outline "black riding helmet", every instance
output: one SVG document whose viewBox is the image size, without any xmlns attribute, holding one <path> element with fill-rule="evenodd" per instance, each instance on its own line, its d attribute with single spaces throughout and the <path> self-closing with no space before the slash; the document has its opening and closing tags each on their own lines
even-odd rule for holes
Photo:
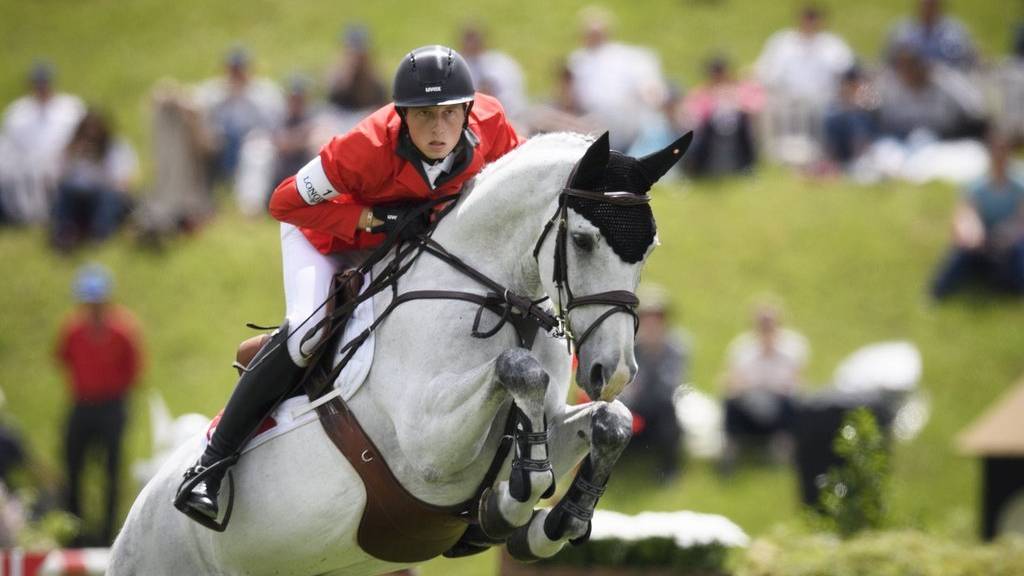
<svg viewBox="0 0 1024 576">
<path fill-rule="evenodd" d="M 393 97 L 394 105 L 399 108 L 445 105 L 473 102 L 475 93 L 474 83 L 468 65 L 460 54 L 451 48 L 439 45 L 430 45 L 415 49 L 406 55 L 396 71 L 393 87 Z"/>
</svg>

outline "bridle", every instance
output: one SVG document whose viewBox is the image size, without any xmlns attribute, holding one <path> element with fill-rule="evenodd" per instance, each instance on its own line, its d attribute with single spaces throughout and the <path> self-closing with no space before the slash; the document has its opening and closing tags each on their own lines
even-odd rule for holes
<svg viewBox="0 0 1024 576">
<path fill-rule="evenodd" d="M 568 199 L 573 197 L 622 206 L 630 206 L 650 203 L 650 195 L 622 191 L 596 192 L 572 187 L 579 163 L 573 169 L 558 199 L 558 206 L 555 213 L 545 225 L 534 247 L 533 256 L 539 265 L 539 253 L 547 236 L 556 226 L 552 279 L 557 291 L 556 315 L 557 325 L 553 336 L 565 338 L 571 355 L 574 344 L 577 352 L 603 321 L 617 313 L 627 313 L 634 319 L 634 334 L 640 323 L 636 309 L 639 303 L 636 293 L 624 290 L 614 290 L 576 297 L 570 288 L 567 252 L 568 220 Z M 576 338 L 570 324 L 569 315 L 573 309 L 590 305 L 605 305 L 611 307 L 602 314 Z"/>
</svg>

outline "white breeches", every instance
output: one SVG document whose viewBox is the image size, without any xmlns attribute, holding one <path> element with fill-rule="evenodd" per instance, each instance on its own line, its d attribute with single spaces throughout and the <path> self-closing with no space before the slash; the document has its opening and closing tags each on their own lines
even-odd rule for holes
<svg viewBox="0 0 1024 576">
<path fill-rule="evenodd" d="M 332 277 L 343 268 L 358 266 L 365 256 L 366 251 L 355 251 L 325 255 L 316 250 L 298 228 L 289 224 L 281 223 L 281 235 L 286 316 L 292 336 L 287 341 L 289 355 L 298 366 L 307 366 L 311 355 L 319 341 L 319 337 L 309 338 L 302 344 L 305 334 L 325 316 L 326 306 L 321 306 L 330 293 Z"/>
</svg>

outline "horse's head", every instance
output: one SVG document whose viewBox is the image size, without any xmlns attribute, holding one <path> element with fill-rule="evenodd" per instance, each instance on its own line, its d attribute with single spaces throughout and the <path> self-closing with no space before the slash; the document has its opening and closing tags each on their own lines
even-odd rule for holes
<svg viewBox="0 0 1024 576">
<path fill-rule="evenodd" d="M 559 306 L 576 341 L 578 364 L 576 380 L 592 399 L 613 399 L 632 380 L 637 370 L 634 352 L 636 290 L 644 262 L 656 244 L 656 227 L 647 192 L 682 156 L 692 139 L 692 134 L 687 134 L 663 150 L 639 159 L 610 150 L 607 133 L 591 144 L 576 166 L 561 198 L 559 214 L 541 242 L 553 264 L 554 274 L 541 273 L 546 291 Z"/>
</svg>

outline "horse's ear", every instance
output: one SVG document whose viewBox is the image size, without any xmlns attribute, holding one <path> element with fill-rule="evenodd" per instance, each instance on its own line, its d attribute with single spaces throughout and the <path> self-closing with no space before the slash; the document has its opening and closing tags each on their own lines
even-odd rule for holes
<svg viewBox="0 0 1024 576">
<path fill-rule="evenodd" d="M 667 147 L 661 150 L 639 159 L 640 164 L 643 168 L 645 175 L 649 178 L 652 185 L 668 172 L 686 152 L 692 141 L 694 132 L 690 131 Z"/>
<path fill-rule="evenodd" d="M 609 161 L 610 154 L 609 133 L 606 131 L 591 144 L 579 162 L 571 186 L 583 189 L 588 189 L 596 183 L 603 173 Z"/>
</svg>

